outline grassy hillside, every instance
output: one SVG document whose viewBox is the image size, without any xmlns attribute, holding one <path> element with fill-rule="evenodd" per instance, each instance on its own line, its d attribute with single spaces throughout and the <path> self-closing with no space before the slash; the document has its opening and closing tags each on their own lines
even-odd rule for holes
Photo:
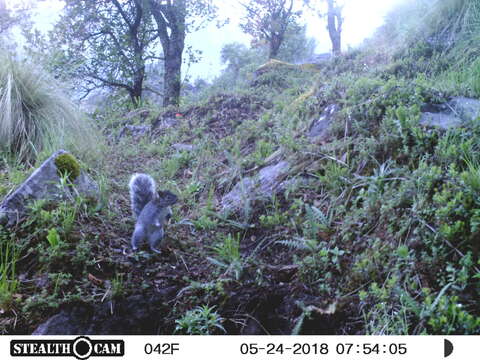
<svg viewBox="0 0 480 360">
<path fill-rule="evenodd" d="M 3 333 L 29 333 L 50 315 L 81 301 L 96 305 L 108 303 L 112 309 L 124 309 L 124 304 L 161 295 L 161 305 L 152 302 L 147 313 L 149 328 L 132 323 L 132 331 L 161 333 L 298 334 L 479 334 L 480 325 L 480 269 L 478 240 L 480 235 L 480 124 L 477 119 L 448 130 L 422 126 L 419 122 L 424 105 L 444 103 L 454 96 L 480 97 L 480 75 L 477 57 L 479 0 L 447 0 L 439 2 L 415 1 L 393 12 L 384 27 L 362 48 L 326 63 L 297 65 L 271 61 L 226 91 L 212 85 L 179 109 L 161 109 L 151 105 L 131 113 L 117 107 L 104 108 L 95 117 L 109 143 L 104 167 L 95 169 L 102 187 L 102 206 L 93 206 L 81 200 L 52 208 L 35 203 L 28 221 L 13 231 L 0 229 L 0 306 L 4 312 L 0 325 Z M 132 252 L 129 243 L 134 223 L 130 211 L 127 184 L 132 172 L 149 172 L 161 187 L 179 195 L 161 256 L 148 251 Z M 289 163 L 281 191 L 239 203 L 235 211 L 222 211 L 222 200 L 236 185 L 281 162 Z M 327 136 L 317 142 L 308 137 L 311 123 L 334 106 L 336 110 Z M 1 164 L 0 196 L 23 179 L 24 169 Z M 144 136 L 118 136 L 126 125 L 154 125 L 152 132 Z M 55 228 L 61 242 L 52 245 Z"/>
</svg>

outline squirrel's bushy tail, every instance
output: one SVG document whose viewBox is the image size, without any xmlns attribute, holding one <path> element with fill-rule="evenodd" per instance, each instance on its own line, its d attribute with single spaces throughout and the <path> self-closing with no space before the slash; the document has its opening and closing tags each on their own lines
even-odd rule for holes
<svg viewBox="0 0 480 360">
<path fill-rule="evenodd" d="M 133 214 L 134 214 L 135 218 L 138 216 L 147 203 L 153 199 L 155 192 L 155 182 L 152 177 L 146 174 L 134 174 L 131 178 L 129 184 L 130 195 Z"/>
</svg>

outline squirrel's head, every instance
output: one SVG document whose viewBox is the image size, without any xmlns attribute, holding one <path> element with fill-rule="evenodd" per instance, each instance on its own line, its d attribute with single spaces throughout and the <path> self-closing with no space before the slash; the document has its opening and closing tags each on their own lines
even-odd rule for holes
<svg viewBox="0 0 480 360">
<path fill-rule="evenodd" d="M 178 197 L 174 194 L 167 190 L 168 191 L 158 191 L 158 200 L 161 206 L 169 206 L 173 205 L 178 201 Z"/>
<path fill-rule="evenodd" d="M 168 191 L 158 191 L 156 199 L 154 199 L 155 202 L 161 209 L 160 215 L 162 219 L 158 219 L 161 224 L 168 224 L 172 215 L 172 211 L 170 206 L 174 204 L 178 201 L 178 197 L 174 194 Z"/>
</svg>

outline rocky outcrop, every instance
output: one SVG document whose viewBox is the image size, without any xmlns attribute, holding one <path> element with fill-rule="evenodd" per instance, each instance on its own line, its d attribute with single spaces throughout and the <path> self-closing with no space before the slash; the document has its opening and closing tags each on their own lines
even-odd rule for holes
<svg viewBox="0 0 480 360">
<path fill-rule="evenodd" d="M 50 335 L 107 334 L 111 335 L 118 334 L 132 335 L 166 333 L 163 323 L 165 317 L 171 310 L 165 303 L 176 295 L 177 288 L 168 288 L 157 294 L 134 295 L 127 298 L 109 301 L 102 304 L 94 305 L 84 303 L 66 304 L 60 312 L 54 315 L 35 329 L 32 335 Z"/>
<path fill-rule="evenodd" d="M 63 150 L 59 150 L 51 156 L 37 169 L 12 193 L 3 200 L 0 204 L 0 223 L 3 224 L 13 225 L 19 221 L 27 214 L 28 204 L 35 200 L 44 199 L 52 201 L 57 201 L 65 199 L 73 199 L 79 195 L 91 199 L 99 199 L 99 190 L 98 186 L 88 175 L 84 170 L 81 170 L 79 176 L 73 180 L 72 186 L 62 186 L 61 182 L 60 173 L 55 162 L 57 156 L 68 153 Z"/>
<path fill-rule="evenodd" d="M 456 97 L 443 104 L 426 104 L 421 108 L 422 112 L 420 120 L 420 125 L 427 127 L 432 127 L 446 130 L 453 127 L 462 127 L 466 122 L 474 120 L 480 116 L 480 100 L 463 97 Z"/>
<path fill-rule="evenodd" d="M 246 177 L 236 184 L 231 191 L 222 198 L 221 203 L 221 211 L 225 213 L 232 212 L 242 209 L 249 201 L 270 198 L 281 190 L 282 188 L 281 184 L 289 172 L 290 164 L 286 161 L 280 161 L 279 163 L 265 167 L 259 171 L 259 173 L 252 177 Z"/>
</svg>

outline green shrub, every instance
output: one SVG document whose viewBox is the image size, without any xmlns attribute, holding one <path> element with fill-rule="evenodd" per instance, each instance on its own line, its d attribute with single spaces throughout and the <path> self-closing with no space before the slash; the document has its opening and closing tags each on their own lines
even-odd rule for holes
<svg viewBox="0 0 480 360">
<path fill-rule="evenodd" d="M 430 311 L 425 311 L 425 318 L 432 334 L 451 335 L 476 334 L 480 334 L 480 317 L 471 314 L 465 310 L 464 306 L 459 300 L 458 296 L 448 296 L 444 295 L 434 299 L 429 295 L 425 300 L 425 307 Z"/>
</svg>

